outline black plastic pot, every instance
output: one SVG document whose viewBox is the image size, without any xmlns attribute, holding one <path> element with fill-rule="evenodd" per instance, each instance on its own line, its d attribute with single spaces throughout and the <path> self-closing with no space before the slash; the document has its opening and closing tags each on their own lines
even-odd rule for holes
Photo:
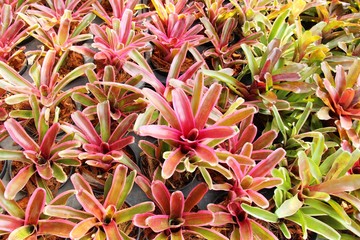
<svg viewBox="0 0 360 240">
<path fill-rule="evenodd" d="M 2 161 L 3 163 L 2 169 L 0 169 L 0 179 L 3 179 L 7 173 L 8 171 L 8 161 Z"/>
</svg>

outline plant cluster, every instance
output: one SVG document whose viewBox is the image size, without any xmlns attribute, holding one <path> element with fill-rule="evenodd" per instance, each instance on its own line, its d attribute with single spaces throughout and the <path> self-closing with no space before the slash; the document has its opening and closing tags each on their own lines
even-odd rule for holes
<svg viewBox="0 0 360 240">
<path fill-rule="evenodd" d="M 360 2 L 356 0 L 311 1 L 303 0 L 284 1 L 154 0 L 143 2 L 136 0 L 26 0 L 22 1 L 0 0 L 0 171 L 0 239 L 105 239 L 109 240 L 148 239 L 162 240 L 221 239 L 237 240 L 268 239 L 316 239 L 347 240 L 360 239 Z"/>
</svg>

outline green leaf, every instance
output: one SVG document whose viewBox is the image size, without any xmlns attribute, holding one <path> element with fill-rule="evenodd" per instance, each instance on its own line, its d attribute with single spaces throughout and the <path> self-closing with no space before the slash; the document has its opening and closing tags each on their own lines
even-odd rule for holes
<svg viewBox="0 0 360 240">
<path fill-rule="evenodd" d="M 346 221 L 344 221 L 342 217 L 340 217 L 334 209 L 325 203 L 315 199 L 305 199 L 305 204 L 309 205 L 316 209 L 319 209 L 336 220 L 349 230 L 358 236 L 360 236 L 360 228 L 359 224 L 354 221 L 355 220 L 351 220 L 351 224 L 347 224 Z"/>
<path fill-rule="evenodd" d="M 279 226 L 281 231 L 286 238 L 289 239 L 291 238 L 291 234 L 286 225 L 284 222 L 281 222 Z"/>
<path fill-rule="evenodd" d="M 110 106 L 108 101 L 104 101 L 106 102 L 99 103 L 97 106 L 97 115 L 99 120 L 100 126 L 100 130 L 101 138 L 103 142 L 107 142 L 109 138 L 111 133 L 110 128 L 111 123 L 110 110 Z"/>
<path fill-rule="evenodd" d="M 252 231 L 253 229 L 253 235 L 257 237 L 257 239 L 277 240 L 279 239 L 271 233 L 271 231 L 262 226 L 256 222 L 252 220 L 251 222 L 250 220 Z"/>
<path fill-rule="evenodd" d="M 303 205 L 303 201 L 302 203 L 298 198 L 298 196 L 296 193 L 296 195 L 289 199 L 283 202 L 283 203 L 275 212 L 275 213 L 279 218 L 283 218 L 294 215 Z"/>
<path fill-rule="evenodd" d="M 118 224 L 132 220 L 135 215 L 154 211 L 155 210 L 155 206 L 153 202 L 143 202 L 134 206 L 124 209 L 121 210 L 115 213 L 114 218 L 117 224 Z"/>
<path fill-rule="evenodd" d="M 241 47 L 243 50 L 245 54 L 246 58 L 248 62 L 248 65 L 252 75 L 252 80 L 254 76 L 259 74 L 260 72 L 258 64 L 251 50 L 250 46 L 246 45 L 247 44 L 242 44 Z"/>
<path fill-rule="evenodd" d="M 315 218 L 311 217 L 307 215 L 303 215 L 304 219 L 305 219 L 306 223 L 308 229 L 323 236 L 327 239 L 332 240 L 340 240 L 341 238 L 340 234 L 335 230 L 328 225 Z M 287 218 L 290 220 L 296 222 L 296 223 L 301 225 L 301 223 L 298 218 L 297 218 L 293 216 Z"/>
<path fill-rule="evenodd" d="M 36 231 L 36 229 L 34 225 L 25 225 L 27 226 L 23 226 L 11 232 L 8 238 L 10 240 L 24 240 L 28 238 L 29 236 L 33 235 Z"/>
<path fill-rule="evenodd" d="M 264 221 L 276 223 L 278 220 L 278 216 L 275 214 L 263 209 L 257 207 L 253 207 L 247 204 L 244 203 L 240 205 L 242 207 L 244 211 L 253 216 Z"/>
<path fill-rule="evenodd" d="M 283 13 L 278 16 L 273 25 L 269 34 L 268 39 L 268 43 L 272 41 L 275 37 L 278 37 L 278 35 L 282 30 L 283 25 L 286 24 L 285 21 L 285 20 L 288 16 L 290 11 L 288 8 L 287 10 L 283 12 Z"/>
<path fill-rule="evenodd" d="M 67 176 L 63 169 L 62 168 L 62 167 L 57 164 L 58 163 L 53 162 L 51 167 L 53 172 L 53 176 L 57 179 L 56 180 L 62 183 L 66 182 L 67 178 Z"/>
</svg>

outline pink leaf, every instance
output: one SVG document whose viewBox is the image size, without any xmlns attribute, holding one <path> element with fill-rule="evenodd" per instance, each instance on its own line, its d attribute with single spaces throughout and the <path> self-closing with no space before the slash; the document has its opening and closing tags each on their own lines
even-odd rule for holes
<svg viewBox="0 0 360 240">
<path fill-rule="evenodd" d="M 153 106 L 157 109 L 158 109 L 166 121 L 174 128 L 180 131 L 181 127 L 176 115 L 176 114 L 167 101 L 161 96 L 157 93 L 149 89 L 145 88 L 144 90 L 143 88 L 143 93 L 150 101 Z"/>
<path fill-rule="evenodd" d="M 75 189 L 75 190 L 79 191 L 79 190 L 83 189 L 91 194 L 93 194 L 92 188 L 91 187 L 87 181 L 78 173 L 76 173 L 71 176 L 71 181 Z"/>
<path fill-rule="evenodd" d="M 246 191 L 250 199 L 257 205 L 264 209 L 268 207 L 269 206 L 269 202 L 268 201 L 264 196 L 257 192 L 250 189 Z"/>
<path fill-rule="evenodd" d="M 195 149 L 193 149 L 196 155 L 201 158 L 202 161 L 206 161 L 207 162 L 211 165 L 214 166 L 218 163 L 218 159 L 213 148 L 207 146 L 202 144 L 198 144 Z"/>
<path fill-rule="evenodd" d="M 111 187 L 108 193 L 104 203 L 104 207 L 107 208 L 109 205 L 113 205 L 117 207 L 121 207 L 122 206 L 117 206 L 118 200 L 124 188 L 127 172 L 127 167 L 122 165 L 118 165 L 116 168 L 114 173 Z"/>
<path fill-rule="evenodd" d="M 116 150 L 120 150 L 124 148 L 130 144 L 134 143 L 135 140 L 133 136 L 129 136 L 122 139 L 118 139 L 120 140 L 114 142 L 111 144 L 110 145 L 110 149 L 111 151 Z"/>
<path fill-rule="evenodd" d="M 170 219 L 174 219 L 181 218 L 184 210 L 184 196 L 182 192 L 180 191 L 176 191 L 171 194 L 170 201 Z"/>
<path fill-rule="evenodd" d="M 186 135 L 195 127 L 194 118 L 192 111 L 190 102 L 188 98 L 182 89 L 175 89 L 172 91 L 173 105 L 174 109 L 178 120 L 180 124 L 181 129 L 184 136 L 188 136 Z"/>
<path fill-rule="evenodd" d="M 70 238 L 73 239 L 79 239 L 85 235 L 88 231 L 96 225 L 97 221 L 98 220 L 94 217 L 95 218 L 88 218 L 80 222 L 74 227 L 70 233 Z"/>
<path fill-rule="evenodd" d="M 25 224 L 28 225 L 37 225 L 38 222 L 41 214 L 42 214 L 45 203 L 46 194 L 45 190 L 41 188 L 37 188 L 33 193 L 30 198 L 26 209 L 25 216 Z"/>
<path fill-rule="evenodd" d="M 53 235 L 64 238 L 68 238 L 70 237 L 70 233 L 76 224 L 70 221 L 66 220 L 59 219 L 53 220 L 48 219 L 44 220 L 39 220 L 38 225 L 38 229 L 37 231 L 38 235 Z"/>
<path fill-rule="evenodd" d="M 262 177 L 267 175 L 280 161 L 284 158 L 286 153 L 284 149 L 280 148 L 278 148 L 273 152 L 265 159 L 256 165 L 248 174 L 254 178 L 257 177 Z"/>
<path fill-rule="evenodd" d="M 247 219 L 243 220 L 245 221 L 238 222 L 239 226 L 239 228 L 241 239 L 239 240 L 253 240 L 253 232 L 252 230 L 250 221 Z"/>
<path fill-rule="evenodd" d="M 137 116 L 137 114 L 135 113 L 133 113 L 129 115 L 124 119 L 123 119 L 112 133 L 110 137 L 108 142 L 111 143 L 112 143 L 123 137 L 126 134 L 130 127 L 132 123 L 136 120 Z"/>
<path fill-rule="evenodd" d="M 354 99 L 355 93 L 356 93 L 354 89 L 348 89 L 350 88 L 346 89 L 345 89 L 341 95 L 338 104 L 344 109 L 345 109 L 349 108 Z"/>
<path fill-rule="evenodd" d="M 1 214 L 0 212 L 0 231 L 10 232 L 24 225 L 24 221 L 22 219 L 7 215 Z"/>
<path fill-rule="evenodd" d="M 121 236 L 118 228 L 114 220 L 110 220 L 112 221 L 108 224 L 104 224 L 102 225 L 106 234 L 107 239 L 116 240 L 123 240 L 122 236 Z"/>
<path fill-rule="evenodd" d="M 192 209 L 194 207 L 199 203 L 207 192 L 208 190 L 207 184 L 205 183 L 201 183 L 191 190 L 191 191 L 188 195 L 185 201 L 184 208 L 183 212 L 190 212 Z"/>
<path fill-rule="evenodd" d="M 151 188 L 151 189 L 153 197 L 163 214 L 170 214 L 170 194 L 167 188 L 164 183 L 158 180 L 156 180 L 152 183 Z"/>
<path fill-rule="evenodd" d="M 12 139 L 17 143 L 25 150 L 31 150 L 37 152 L 39 151 L 39 147 L 35 142 L 26 132 L 22 126 L 15 120 L 11 118 L 4 123 L 5 127 Z"/>
<path fill-rule="evenodd" d="M 199 109 L 195 117 L 195 121 L 196 127 L 198 130 L 203 129 L 208 119 L 210 114 L 214 107 L 217 102 L 220 95 L 221 89 L 222 88 L 220 84 L 215 83 L 214 82 L 209 89 L 203 97 L 199 107 Z"/>
<path fill-rule="evenodd" d="M 226 139 L 231 137 L 235 132 L 231 127 L 221 126 L 210 126 L 210 127 L 203 129 L 202 129 L 199 131 L 198 140 L 207 139 Z"/>
<path fill-rule="evenodd" d="M 40 176 L 42 178 L 46 180 L 49 180 L 52 176 L 53 178 L 53 172 L 51 167 L 50 162 L 46 162 L 45 164 L 37 164 L 36 166 L 37 172 Z"/>
<path fill-rule="evenodd" d="M 168 127 L 169 126 L 157 125 L 145 125 L 147 126 L 142 126 L 139 128 L 139 132 L 141 136 L 149 136 L 160 139 L 170 140 L 179 141 L 181 134 L 181 132 L 174 128 Z"/>
<path fill-rule="evenodd" d="M 161 174 L 164 179 L 167 179 L 171 177 L 174 173 L 176 169 L 176 168 L 183 158 L 184 158 L 185 154 L 183 153 L 182 152 L 180 148 L 178 148 L 170 154 L 168 158 L 164 161 Z"/>
<path fill-rule="evenodd" d="M 86 137 L 89 142 L 95 144 L 99 145 L 103 142 L 93 126 L 89 120 L 82 112 L 78 111 L 72 114 L 72 118 L 75 124 L 79 127 L 82 132 Z"/>
<path fill-rule="evenodd" d="M 214 219 L 213 215 L 210 211 L 204 210 L 200 210 L 202 211 L 194 212 L 187 212 L 183 214 L 183 217 L 185 220 L 184 226 L 204 226 L 210 224 L 213 220 Z"/>
<path fill-rule="evenodd" d="M 42 142 L 40 147 L 41 153 L 42 156 L 46 159 L 50 158 L 51 147 L 53 146 L 58 132 L 59 132 L 60 128 L 60 127 L 59 123 L 54 123 L 48 130 L 45 135 Z"/>
<path fill-rule="evenodd" d="M 146 228 L 148 227 L 146 223 L 146 219 L 151 216 L 155 216 L 154 215 L 153 213 L 145 213 L 141 214 L 136 214 L 133 219 L 133 222 L 135 226 L 142 228 Z"/>
<path fill-rule="evenodd" d="M 86 212 L 92 213 L 99 221 L 101 221 L 106 212 L 105 209 L 97 199 L 92 195 L 88 192 L 83 190 L 84 189 L 80 189 L 76 195 L 76 197 L 79 202 L 82 206 Z"/>
<path fill-rule="evenodd" d="M 155 232 L 161 232 L 167 229 L 170 229 L 170 225 L 169 220 L 170 220 L 168 215 L 153 215 L 155 216 L 151 216 L 146 219 L 146 224 Z"/>
<path fill-rule="evenodd" d="M 5 198 L 12 200 L 14 199 L 16 195 L 26 184 L 29 180 L 31 176 L 35 173 L 35 170 L 33 165 L 29 165 L 31 166 L 27 166 L 21 169 L 15 177 L 8 183 L 4 194 Z"/>
</svg>

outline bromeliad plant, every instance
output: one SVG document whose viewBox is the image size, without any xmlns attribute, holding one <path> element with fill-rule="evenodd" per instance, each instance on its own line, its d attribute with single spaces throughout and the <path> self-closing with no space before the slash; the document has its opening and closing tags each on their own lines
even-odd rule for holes
<svg viewBox="0 0 360 240">
<path fill-rule="evenodd" d="M 79 159 L 84 160 L 86 164 L 95 167 L 100 168 L 106 171 L 110 169 L 115 163 L 120 163 L 138 171 L 141 171 L 134 161 L 136 159 L 131 159 L 124 153 L 125 147 L 134 142 L 134 136 L 128 136 L 124 137 L 131 129 L 131 127 L 137 116 L 136 113 L 130 114 L 120 122 L 116 122 L 111 120 L 110 106 L 108 101 L 104 101 L 104 102 L 97 104 L 97 118 L 100 131 L 98 132 L 88 117 L 84 113 L 77 111 L 71 115 L 76 126 L 67 124 L 64 128 L 65 131 L 69 133 L 75 133 L 77 139 L 79 139 L 82 143 L 83 152 L 78 152 Z"/>
<path fill-rule="evenodd" d="M 28 135 L 23 127 L 15 120 L 11 118 L 6 121 L 4 125 L 8 133 L 15 143 L 19 145 L 23 150 L 12 150 L 0 149 L 0 160 L 9 160 L 23 162 L 26 166 L 19 171 L 11 180 L 7 185 L 4 195 L 7 199 L 14 199 L 16 195 L 28 182 L 32 176 L 34 176 L 38 185 L 47 188 L 45 181 L 46 181 L 54 177 L 58 182 L 64 183 L 68 177 L 63 168 L 73 166 L 79 166 L 81 163 L 77 156 L 75 155 L 64 157 L 61 155 L 72 151 L 82 145 L 78 140 L 74 140 L 74 134 L 68 134 L 57 140 L 58 133 L 60 132 L 60 123 L 55 123 L 50 126 L 46 124 L 44 114 L 45 116 L 45 109 L 43 109 L 37 125 L 38 135 L 38 142 L 34 141 L 31 136 Z M 51 199 L 53 197 L 51 191 L 47 191 L 47 199 Z"/>
<path fill-rule="evenodd" d="M 207 210 L 193 211 L 194 207 L 197 205 L 208 190 L 206 184 L 203 183 L 196 186 L 189 194 L 186 199 L 181 191 L 176 191 L 171 194 L 162 181 L 155 181 L 150 184 L 147 180 L 139 176 L 136 181 L 143 190 L 147 193 L 148 197 L 154 201 L 161 213 L 147 213 L 135 215 L 134 220 L 135 225 L 142 228 L 149 228 L 157 235 L 150 239 L 169 239 L 173 240 L 180 239 L 184 239 L 184 234 L 189 233 L 196 234 L 208 239 L 226 239 L 226 237 L 214 230 L 206 228 L 213 220 L 213 214 Z"/>
<path fill-rule="evenodd" d="M 312 238 L 314 233 L 331 240 L 360 238 L 359 167 L 360 128 L 359 105 L 360 1 L 293 1 L 153 0 L 146 3 L 135 0 L 32 0 L 24 1 L 0 0 L 0 166 L 6 166 L 0 174 L 7 186 L 0 185 L 0 234 L 11 239 L 50 239 L 57 228 L 53 225 L 59 221 L 60 236 L 72 239 L 133 239 L 121 227 L 133 221 L 149 239 L 224 239 L 239 240 Z M 25 56 L 31 66 L 22 76 L 8 62 L 19 58 L 25 44 Z M 126 198 L 135 202 L 144 201 L 133 182 L 138 173 L 137 183 L 152 202 L 129 207 L 124 204 Z M 76 172 L 56 197 L 50 189 L 50 184 L 58 186 L 68 178 L 69 166 Z M 179 191 L 179 185 L 193 179 L 186 190 Z M 31 198 L 26 212 L 18 208 Z M 188 190 L 196 181 L 200 183 L 187 195 Z M 18 201 L 13 200 L 25 195 L 24 186 L 29 194 Z M 13 168 L 12 175 L 7 172 L 9 164 Z M 33 216 L 30 208 L 37 208 Z"/>
<path fill-rule="evenodd" d="M 94 56 L 94 60 L 98 61 L 102 66 L 110 65 L 114 67 L 118 73 L 122 68 L 125 61 L 129 59 L 128 55 L 132 52 L 142 53 L 148 50 L 147 42 L 154 40 L 154 36 L 146 36 L 140 32 L 136 32 L 133 25 L 133 13 L 130 9 L 126 9 L 121 19 L 115 18 L 112 19 L 112 28 L 107 26 L 103 28 L 95 24 L 90 25 L 90 30 L 94 35 L 94 40 L 93 47 L 99 50 Z M 97 69 L 99 74 L 102 75 L 103 71 L 103 66 L 99 69 Z"/>
<path fill-rule="evenodd" d="M 76 27 L 72 29 L 71 25 L 73 21 L 70 10 L 66 9 L 61 16 L 60 21 L 58 27 L 52 26 L 48 27 L 49 23 L 41 17 L 34 16 L 22 13 L 19 13 L 19 16 L 30 26 L 38 25 L 40 27 L 30 34 L 45 46 L 46 50 L 56 50 L 56 56 L 60 57 L 64 54 L 68 54 L 69 50 L 89 57 L 93 57 L 94 53 L 89 47 L 78 45 L 85 41 L 93 38 L 93 35 L 88 33 L 82 33 L 85 28 L 87 28 L 96 16 L 92 12 L 83 17 Z M 44 50 L 35 50 L 33 51 L 29 51 L 27 55 L 42 55 Z"/>
<path fill-rule="evenodd" d="M 191 158 L 195 156 L 199 157 L 201 161 L 206 162 L 215 167 L 218 163 L 218 159 L 214 150 L 210 147 L 206 145 L 206 141 L 217 139 L 225 140 L 235 134 L 235 130 L 231 126 L 212 125 L 206 126 L 210 114 L 213 110 L 220 93 L 221 86 L 215 83 L 208 90 L 204 96 L 202 96 L 202 86 L 200 85 L 193 97 L 191 103 L 185 92 L 181 89 L 174 89 L 172 92 L 172 99 L 173 109 L 164 98 L 157 93 L 149 89 L 143 89 L 144 94 L 155 108 L 158 109 L 162 117 L 169 125 L 150 125 L 142 126 L 138 129 L 141 136 L 150 136 L 161 139 L 167 140 L 174 148 L 167 156 L 163 164 L 161 174 L 164 179 L 170 178 L 180 164 L 187 158 Z"/>
<path fill-rule="evenodd" d="M 29 9 L 26 10 L 26 13 L 31 16 L 36 16 L 37 18 L 41 18 L 46 20 L 46 24 L 45 30 L 54 26 L 60 26 L 61 22 L 61 19 L 65 12 L 71 12 L 71 18 L 74 23 L 80 23 L 87 14 L 92 11 L 91 5 L 96 1 L 92 0 L 83 1 L 79 0 L 69 1 L 70 0 L 52 1 L 46 0 L 47 5 L 41 4 L 36 2 L 29 5 Z"/>
<path fill-rule="evenodd" d="M 19 54 L 23 53 L 25 47 L 18 47 L 19 44 L 34 30 L 38 27 L 37 23 L 28 27 L 25 26 L 25 22 L 19 19 L 15 14 L 11 5 L 7 4 L 2 4 L 0 7 L 1 16 L 0 17 L 0 61 L 10 65 L 18 71 L 20 70 L 19 65 L 19 61 L 24 61 L 20 63 L 20 67 L 25 64 L 26 59 L 19 59 Z"/>
<path fill-rule="evenodd" d="M 71 239 L 90 238 L 95 235 L 95 239 L 122 240 L 134 239 L 124 233 L 120 226 L 120 224 L 130 221 L 138 214 L 146 214 L 155 210 L 154 202 L 144 202 L 128 207 L 126 205 L 126 199 L 133 186 L 136 174 L 136 171 L 133 171 L 128 174 L 128 168 L 119 164 L 115 170 L 113 177 L 108 179 L 108 185 L 107 190 L 104 194 L 104 201 L 99 201 L 93 192 L 88 182 L 79 174 L 75 174 L 70 178 L 76 190 L 70 190 L 61 194 L 48 205 L 43 212 L 51 216 L 66 219 L 71 219 L 77 222 L 73 229 L 71 230 L 70 235 Z M 70 196 L 75 193 L 76 197 L 83 209 L 82 211 L 61 204 L 67 201 Z"/>
<path fill-rule="evenodd" d="M 86 74 L 89 81 L 86 85 L 87 91 L 95 97 L 91 98 L 86 94 L 79 92 L 72 93 L 72 99 L 86 107 L 82 112 L 87 116 L 95 115 L 96 113 L 97 104 L 108 101 L 110 105 L 110 113 L 113 120 L 118 120 L 132 113 L 144 111 L 147 105 L 146 102 L 141 100 L 143 96 L 142 91 L 135 86 L 139 85 L 142 78 L 141 76 L 130 78 L 123 83 L 116 82 L 115 68 L 109 65 L 104 68 L 104 74 L 102 79 L 99 79 L 93 70 L 88 70 Z"/>
<path fill-rule="evenodd" d="M 7 214 L 0 213 L 1 224 L 0 229 L 0 237 L 6 237 L 10 240 L 29 239 L 37 239 L 40 237 L 57 236 L 63 238 L 68 238 L 71 231 L 75 225 L 73 222 L 57 218 L 50 218 L 44 214 L 44 211 L 46 195 L 45 190 L 41 188 L 37 188 L 30 197 L 29 202 L 25 210 L 25 211 L 19 206 L 15 200 L 10 200 L 5 197 L 5 187 L 2 181 L 0 181 L 0 206 L 5 210 Z"/>
<path fill-rule="evenodd" d="M 63 91 L 67 85 L 77 78 L 85 74 L 88 69 L 94 69 L 95 65 L 91 63 L 82 65 L 72 71 L 63 77 L 60 77 L 58 72 L 66 56 L 65 54 L 57 63 L 56 60 L 56 50 L 48 50 L 43 60 L 42 65 L 37 60 L 35 63 L 30 69 L 29 74 L 32 79 L 32 81 L 25 78 L 20 75 L 13 69 L 4 63 L 0 62 L 0 75 L 4 78 L 0 80 L 0 87 L 11 93 L 12 95 L 6 98 L 5 102 L 10 105 L 18 104 L 24 102 L 29 102 L 34 105 L 40 105 L 40 108 L 46 107 L 53 111 L 64 101 L 71 96 L 72 93 L 78 91 L 86 91 L 84 86 L 80 86 L 71 88 L 66 91 Z M 32 118 L 37 117 L 27 110 L 23 111 L 17 111 L 16 116 L 24 118 Z"/>
<path fill-rule="evenodd" d="M 334 114 L 336 119 L 340 120 L 340 127 L 349 130 L 352 126 L 353 120 L 360 120 L 360 110 L 359 99 L 360 95 L 359 88 L 360 80 L 359 60 L 356 58 L 350 69 L 346 72 L 342 66 L 338 65 L 335 70 L 336 74 L 334 79 L 329 63 L 323 62 L 321 65 L 322 71 L 326 78 L 322 78 L 318 75 L 316 75 L 316 81 L 318 85 L 317 92 L 317 96 L 323 101 L 326 106 L 321 111 L 319 115 L 322 119 L 330 119 L 329 110 Z"/>
</svg>

